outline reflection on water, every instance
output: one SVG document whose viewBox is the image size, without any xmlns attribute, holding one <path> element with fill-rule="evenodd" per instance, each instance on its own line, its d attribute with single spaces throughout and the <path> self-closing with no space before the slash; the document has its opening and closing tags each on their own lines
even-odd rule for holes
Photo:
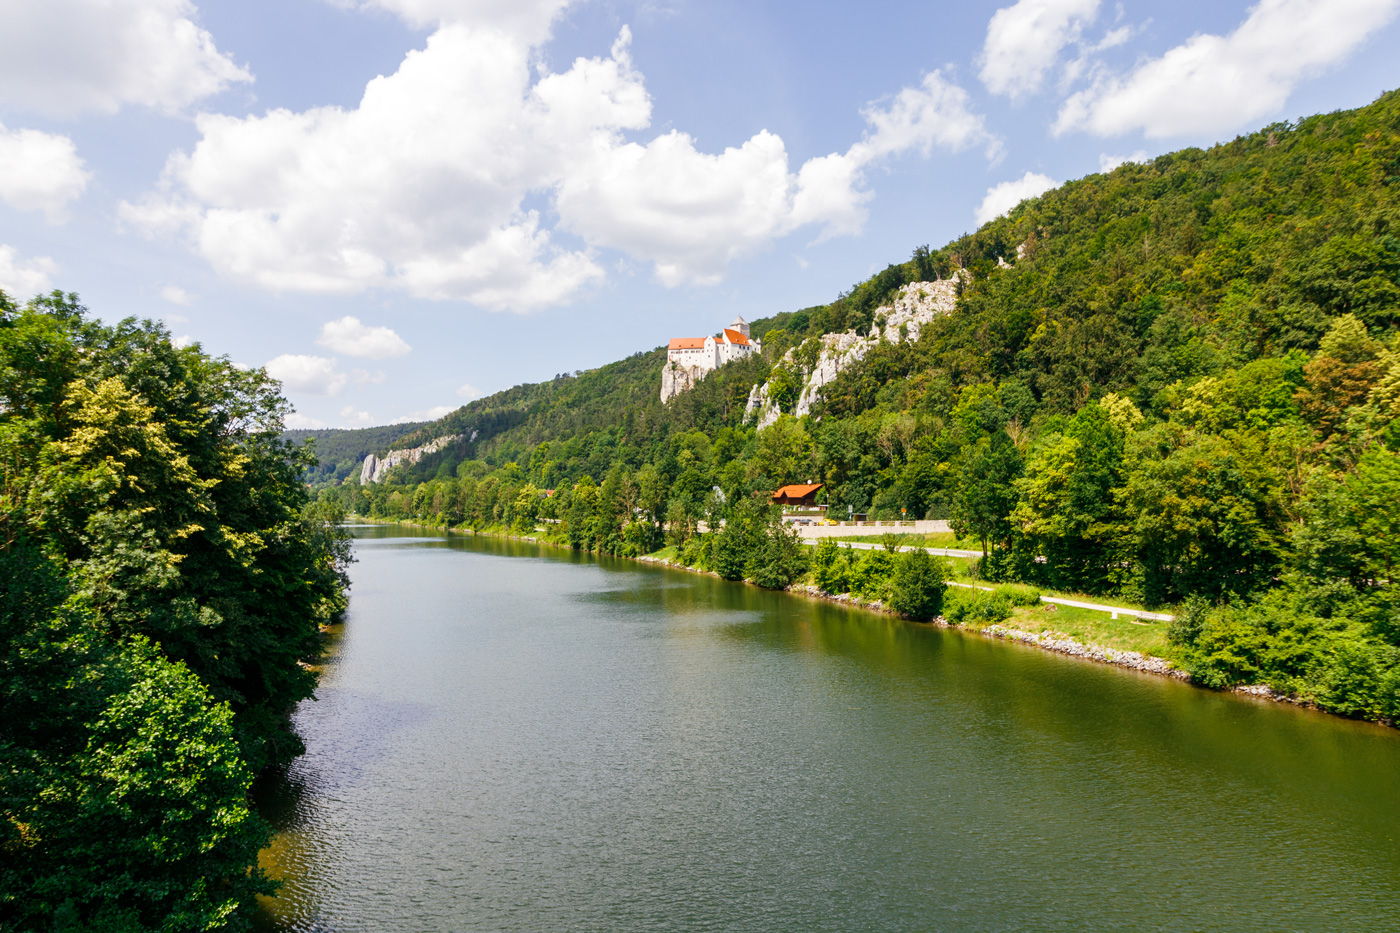
<svg viewBox="0 0 1400 933">
<path fill-rule="evenodd" d="M 1400 930 L 1400 734 L 1193 687 L 706 577 L 505 541 L 378 527 L 359 529 L 351 611 L 315 701 L 303 704 L 296 718 L 309 752 L 260 794 L 280 832 L 263 863 L 286 884 L 260 920 L 271 930 L 1271 930 Z"/>
</svg>

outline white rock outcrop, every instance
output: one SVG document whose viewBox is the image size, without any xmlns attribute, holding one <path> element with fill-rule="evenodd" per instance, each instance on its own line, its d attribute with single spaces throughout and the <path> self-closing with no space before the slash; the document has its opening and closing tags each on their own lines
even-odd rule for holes
<svg viewBox="0 0 1400 933">
<path fill-rule="evenodd" d="M 451 443 L 460 439 L 461 435 L 448 435 L 433 440 L 417 448 L 389 450 L 381 459 L 372 454 L 366 457 L 361 469 L 360 480 L 361 485 L 380 482 L 392 468 L 403 463 L 417 463 L 426 455 L 440 451 Z"/>
<path fill-rule="evenodd" d="M 969 275 L 965 270 L 960 270 L 954 278 L 932 282 L 909 283 L 899 290 L 891 304 L 880 307 L 875 313 L 876 325 L 869 336 L 862 337 L 853 331 L 821 336 L 821 353 L 806 380 L 793 412 L 798 417 L 809 414 L 821 396 L 821 389 L 834 380 L 847 367 L 863 358 L 869 350 L 884 340 L 894 343 L 918 340 L 922 327 L 937 317 L 951 312 L 956 305 L 959 278 Z M 751 390 L 745 416 L 757 412 L 759 429 L 775 423 L 781 413 L 770 393 L 769 384 Z M 793 365 L 795 347 L 786 353 L 780 363 Z"/>
<path fill-rule="evenodd" d="M 699 366 L 687 366 L 672 362 L 667 362 L 663 368 L 660 398 L 663 404 L 667 402 L 672 398 L 691 389 L 713 369 Z"/>
</svg>

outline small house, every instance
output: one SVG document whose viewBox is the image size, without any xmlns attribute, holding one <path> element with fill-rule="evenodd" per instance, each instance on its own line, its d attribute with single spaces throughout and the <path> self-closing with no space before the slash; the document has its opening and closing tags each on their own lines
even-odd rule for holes
<svg viewBox="0 0 1400 933">
<path fill-rule="evenodd" d="M 773 493 L 771 502 L 781 505 L 805 507 L 809 508 L 814 506 L 817 493 L 823 488 L 824 484 L 792 484 L 783 486 Z"/>
</svg>

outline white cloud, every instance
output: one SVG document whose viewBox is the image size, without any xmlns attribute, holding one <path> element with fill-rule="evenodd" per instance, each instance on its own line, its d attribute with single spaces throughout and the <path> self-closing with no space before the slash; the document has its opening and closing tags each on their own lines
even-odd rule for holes
<svg viewBox="0 0 1400 933">
<path fill-rule="evenodd" d="M 188 323 L 190 319 L 188 316 L 176 313 L 170 313 L 163 316 L 162 320 L 168 325 Z"/>
<path fill-rule="evenodd" d="M 189 346 L 196 341 L 189 335 L 180 335 L 171 338 L 171 344 L 178 348 L 183 348 Z"/>
<path fill-rule="evenodd" d="M 651 126 L 651 100 L 629 54 L 630 31 L 624 27 L 608 56 L 575 60 L 566 71 L 532 77 L 532 30 L 493 25 L 505 2 L 379 2 L 417 19 L 446 17 L 421 50 L 409 53 L 395 74 L 370 81 L 358 106 L 274 111 L 251 118 L 201 114 L 197 146 L 168 160 L 160 192 L 121 209 L 125 219 L 151 233 L 187 232 L 193 245 L 222 275 L 268 289 L 340 294 L 390 287 L 421 297 L 470 301 L 487 308 L 521 310 L 565 303 L 606 276 L 596 250 L 611 247 L 650 264 L 666 285 L 716 282 L 733 262 L 806 225 L 828 234 L 858 231 L 864 219 L 863 169 L 897 153 L 998 145 L 960 87 L 933 73 L 883 107 L 866 109 L 870 131 L 847 152 L 810 160 L 793 173 L 782 139 L 766 131 L 716 154 L 701 152 L 692 137 L 676 129 L 639 143 L 623 137 Z M 563 248 L 525 199 L 551 195 L 560 228 L 583 239 L 581 247 Z M 531 5 L 532 16 L 558 11 L 561 3 Z M 484 17 L 487 26 L 455 19 L 469 15 Z"/>
<path fill-rule="evenodd" d="M 456 410 L 453 406 L 444 405 L 407 413 L 391 420 L 389 424 L 397 424 L 411 422 L 434 421 Z"/>
<path fill-rule="evenodd" d="M 372 372 L 361 368 L 357 368 L 351 371 L 351 379 L 357 385 L 382 384 L 387 381 L 387 375 L 383 370 L 379 370 Z"/>
<path fill-rule="evenodd" d="M 22 0 L 0 4 L 0 105 L 62 118 L 85 112 L 113 113 L 125 104 L 136 104 L 173 112 L 238 82 L 250 82 L 253 76 L 216 48 L 212 35 L 195 22 L 196 10 L 191 0 Z"/>
<path fill-rule="evenodd" d="M 337 5 L 367 9 L 376 8 L 397 14 L 411 26 L 428 27 L 444 23 L 465 22 L 511 34 L 527 41 L 538 41 L 547 36 L 552 21 L 572 0 L 333 0 Z"/>
<path fill-rule="evenodd" d="M 1297 84 L 1341 61 L 1366 38 L 1394 17 L 1400 0 L 1261 0 L 1237 29 L 1228 36 L 1198 34 L 1160 57 L 1144 62 L 1126 76 L 1103 76 L 1095 85 L 1072 96 L 1061 109 L 1054 128 L 1056 135 L 1078 129 L 1105 136 L 1141 131 L 1150 138 L 1230 132 L 1279 112 Z"/>
<path fill-rule="evenodd" d="M 1009 212 L 1024 200 L 1036 197 L 1048 190 L 1058 187 L 1060 183 L 1043 174 L 1028 171 L 1019 179 L 1001 183 L 988 189 L 983 200 L 974 213 L 979 226 Z"/>
<path fill-rule="evenodd" d="M 48 257 L 38 257 L 25 261 L 21 261 L 16 250 L 9 245 L 0 245 L 0 289 L 17 301 L 24 301 L 37 294 L 48 292 L 53 288 L 51 277 L 58 273 L 58 264 Z"/>
<path fill-rule="evenodd" d="M 316 344 L 345 355 L 377 360 L 405 355 L 411 352 L 411 347 L 390 328 L 381 326 L 371 327 L 364 325 L 357 317 L 348 316 L 328 322 L 322 328 Z"/>
<path fill-rule="evenodd" d="M 990 19 L 983 49 L 979 58 L 981 81 L 991 92 L 1017 99 L 1034 93 L 1040 89 L 1046 75 L 1055 64 L 1065 46 L 1078 41 L 1084 27 L 1092 23 L 1098 12 L 1100 0 L 1020 0 L 1012 6 L 1000 9 Z M 1109 35 L 1116 38 L 1123 30 Z M 1128 37 L 1124 32 L 1119 40 Z"/>
<path fill-rule="evenodd" d="M 286 428 L 291 429 L 319 429 L 328 427 L 326 422 L 300 414 L 296 412 L 292 412 L 285 417 L 284 422 Z"/>
<path fill-rule="evenodd" d="M 354 405 L 346 405 L 340 411 L 340 417 L 344 423 L 353 426 L 365 426 L 371 424 L 373 420 L 372 416 L 369 412 L 355 409 Z"/>
<path fill-rule="evenodd" d="M 49 223 L 62 222 L 67 204 L 81 195 L 91 177 L 70 138 L 31 129 L 7 130 L 0 124 L 0 199 L 15 209 L 26 211 L 43 211 Z"/>
<path fill-rule="evenodd" d="M 1128 156 L 1121 156 L 1104 153 L 1099 156 L 1100 172 L 1107 174 L 1123 164 L 1130 162 L 1144 164 L 1149 160 L 1145 150 L 1138 150 Z"/>
<path fill-rule="evenodd" d="M 181 306 L 187 307 L 194 301 L 194 296 L 180 286 L 171 284 L 163 287 L 160 293 L 161 297 L 168 302 Z M 173 315 L 166 319 L 173 319 Z"/>
<path fill-rule="evenodd" d="M 1001 141 L 987 130 L 984 117 L 972 112 L 968 93 L 936 70 L 924 76 L 919 87 L 901 89 L 886 108 L 868 106 L 862 113 L 874 131 L 853 147 L 850 154 L 863 162 L 870 162 L 882 157 L 913 151 L 927 157 L 935 147 L 955 152 L 985 144 L 988 158 L 995 158 L 1001 151 Z"/>
<path fill-rule="evenodd" d="M 481 398 L 483 393 L 475 387 L 468 383 L 465 383 L 457 389 L 456 393 L 459 397 L 464 398 L 470 401 Z"/>
<path fill-rule="evenodd" d="M 327 397 L 338 395 L 346 385 L 348 378 L 344 373 L 337 371 L 335 359 L 306 355 L 284 354 L 269 361 L 264 367 L 268 374 L 282 383 L 286 390 Z"/>
</svg>

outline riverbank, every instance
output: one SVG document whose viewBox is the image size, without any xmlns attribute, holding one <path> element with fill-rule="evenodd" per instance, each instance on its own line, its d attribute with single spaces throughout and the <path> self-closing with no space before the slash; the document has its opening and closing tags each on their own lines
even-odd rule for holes
<svg viewBox="0 0 1400 933">
<path fill-rule="evenodd" d="M 951 629 L 992 639 L 1011 642 L 1081 660 L 1181 681 L 1190 681 L 1190 675 L 1168 659 L 1152 654 L 1079 639 L 1070 634 L 1047 627 L 1038 632 L 1004 623 L 994 623 L 983 627 L 956 624 L 940 616 L 927 623 L 917 622 L 897 613 L 878 600 L 866 600 L 852 594 L 830 594 L 811 584 L 795 584 L 787 588 L 788 593 L 894 616 L 911 625 L 925 625 Z M 539 535 L 520 535 L 501 530 L 453 529 L 413 522 L 363 518 L 355 515 L 356 520 L 371 524 L 400 525 L 428 530 L 523 541 L 572 551 L 570 544 Z M 1314 709 L 1315 705 L 1304 699 L 1277 692 L 1265 684 L 1238 685 L 1225 691 L 1257 699 Z M 618 558 L 719 578 L 717 573 L 653 555 Z M 1018 613 L 1017 617 L 1025 618 L 1026 613 Z"/>
<path fill-rule="evenodd" d="M 866 600 L 852 594 L 831 594 L 811 584 L 795 584 L 786 590 L 792 594 L 895 616 L 912 625 L 926 625 L 957 630 L 999 640 L 1011 641 L 1079 659 L 1180 680 L 1189 680 L 1189 674 L 1175 666 L 1167 659 L 1135 651 L 1119 649 L 1105 645 L 1083 643 L 1065 633 L 1047 630 L 1038 633 L 998 623 L 982 627 L 956 624 L 940 616 L 926 623 L 915 621 L 899 614 L 878 600 Z M 648 555 L 634 558 L 640 562 L 660 565 L 669 568 L 718 576 L 710 571 L 705 571 L 663 558 Z"/>
</svg>

